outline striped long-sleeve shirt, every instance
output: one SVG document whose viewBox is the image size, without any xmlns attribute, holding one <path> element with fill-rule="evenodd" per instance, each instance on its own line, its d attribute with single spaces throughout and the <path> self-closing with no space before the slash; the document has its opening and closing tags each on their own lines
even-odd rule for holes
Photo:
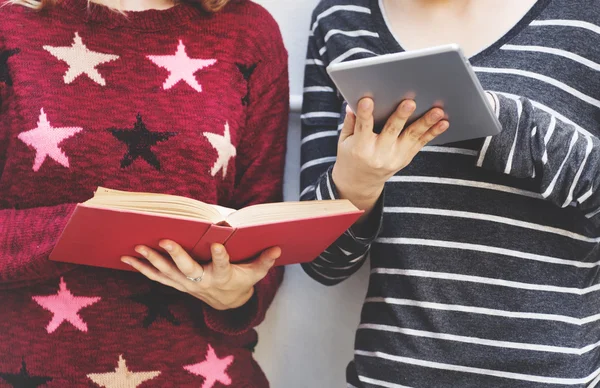
<svg viewBox="0 0 600 388">
<path fill-rule="evenodd" d="M 378 207 L 382 221 L 371 228 L 373 235 L 360 238 L 350 230 L 304 270 L 323 284 L 338 284 L 358 269 L 370 252 L 371 276 L 356 338 L 354 359 L 348 369 L 348 385 L 359 387 L 600 387 L 600 142 L 600 2 L 591 0 L 541 0 L 501 40 L 469 59 L 485 89 L 493 93 L 503 131 L 496 137 L 425 148 L 410 165 L 386 182 L 385 193 Z M 386 23 L 381 4 L 376 0 L 323 0 L 313 14 L 306 67 L 301 176 L 302 200 L 337 198 L 330 172 L 336 157 L 337 139 L 343 103 L 325 69 L 328 64 L 403 50 Z"/>
</svg>

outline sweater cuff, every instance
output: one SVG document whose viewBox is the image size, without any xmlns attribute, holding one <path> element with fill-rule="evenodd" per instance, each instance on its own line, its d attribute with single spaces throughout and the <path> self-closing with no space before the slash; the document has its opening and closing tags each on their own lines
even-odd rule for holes
<svg viewBox="0 0 600 388">
<path fill-rule="evenodd" d="M 370 245 L 378 236 L 382 228 L 383 220 L 383 213 L 385 193 L 385 189 L 384 189 L 368 218 L 360 227 L 353 226 L 347 230 L 346 234 L 350 236 L 357 243 L 364 246 Z M 338 191 L 332 177 L 332 172 L 333 166 L 331 166 L 320 178 L 315 190 L 320 191 L 321 199 L 341 199 Z M 325 190 L 321 189 L 325 186 Z"/>
<path fill-rule="evenodd" d="M 348 231 L 351 237 L 357 242 L 364 246 L 371 245 L 377 238 L 380 234 L 383 226 L 383 215 L 385 192 L 385 188 L 368 217 L 360 227 L 352 226 Z"/>
<path fill-rule="evenodd" d="M 254 328 L 263 321 L 267 310 L 271 303 L 279 286 L 283 279 L 283 267 L 277 267 L 271 269 L 265 278 L 259 282 L 254 287 L 254 293 L 247 303 L 238 308 L 229 310 L 217 310 L 207 305 L 204 310 L 204 320 L 208 328 L 218 333 L 229 335 L 240 335 Z"/>
</svg>

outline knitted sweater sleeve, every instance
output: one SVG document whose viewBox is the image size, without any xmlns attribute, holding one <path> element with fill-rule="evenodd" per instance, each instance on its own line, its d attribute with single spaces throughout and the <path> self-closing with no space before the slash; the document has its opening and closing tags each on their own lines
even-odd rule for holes
<svg viewBox="0 0 600 388">
<path fill-rule="evenodd" d="M 73 266 L 49 261 L 48 257 L 76 205 L 70 204 L 17 210 L 13 209 L 0 209 L 0 288 L 7 288 L 54 277 L 63 273 Z"/>
<path fill-rule="evenodd" d="M 262 54 L 249 78 L 247 102 L 247 118 L 245 131 L 237 150 L 237 166 L 236 189 L 230 207 L 240 208 L 255 204 L 282 201 L 282 192 L 289 109 L 289 94 L 287 54 L 276 22 L 269 17 L 265 24 L 267 30 L 262 32 L 269 39 L 261 49 Z M 208 327 L 217 332 L 228 334 L 238 334 L 253 328 L 263 320 L 267 309 L 271 303 L 283 278 L 283 267 L 272 268 L 263 280 L 256 284 L 254 295 L 247 304 L 235 310 L 219 311 L 207 307 L 205 311 L 205 321 Z"/>
<path fill-rule="evenodd" d="M 73 266 L 49 262 L 48 256 L 67 222 L 76 204 L 65 204 L 54 206 L 25 209 L 18 209 L 10 208 L 0 196 L 0 288 L 7 288 L 19 286 L 31 282 L 54 277 Z M 10 64 L 14 59 L 13 52 L 5 47 L 0 40 L 0 53 L 3 59 L 0 64 L 0 174 L 7 168 L 6 161 L 10 138 L 11 118 L 9 114 L 12 97 L 12 85 L 9 68 Z"/>
</svg>

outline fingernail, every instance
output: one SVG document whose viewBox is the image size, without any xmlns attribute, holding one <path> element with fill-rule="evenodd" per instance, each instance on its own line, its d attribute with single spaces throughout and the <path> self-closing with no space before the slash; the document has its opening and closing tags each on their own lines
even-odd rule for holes
<svg viewBox="0 0 600 388">
<path fill-rule="evenodd" d="M 352 112 L 352 111 L 349 105 L 346 105 L 346 114 L 351 114 Z"/>
<path fill-rule="evenodd" d="M 223 249 L 221 246 L 216 246 L 213 248 L 213 252 L 217 254 L 218 254 L 222 253 Z"/>
<path fill-rule="evenodd" d="M 172 251 L 173 250 L 173 246 L 171 244 L 167 244 L 163 247 L 168 251 Z"/>
<path fill-rule="evenodd" d="M 360 105 L 359 103 L 361 109 L 366 110 L 370 109 L 372 103 L 370 99 L 364 99 L 360 101 Z"/>
<path fill-rule="evenodd" d="M 438 111 L 437 110 L 433 112 L 432 111 L 431 118 L 433 120 L 438 120 L 442 118 L 442 114 Z"/>
<path fill-rule="evenodd" d="M 413 109 L 413 104 L 409 103 L 403 103 L 402 108 L 401 108 L 403 112 L 408 113 L 410 113 Z"/>
<path fill-rule="evenodd" d="M 148 256 L 148 251 L 143 248 L 136 248 L 136 252 L 137 252 L 143 256 L 146 257 Z"/>
<path fill-rule="evenodd" d="M 121 259 L 122 262 L 128 265 L 132 266 L 131 262 L 129 260 L 125 259 Z"/>
</svg>

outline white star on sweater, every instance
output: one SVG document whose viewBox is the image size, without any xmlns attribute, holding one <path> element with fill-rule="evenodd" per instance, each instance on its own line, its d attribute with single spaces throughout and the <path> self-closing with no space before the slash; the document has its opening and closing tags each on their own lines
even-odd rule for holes
<svg viewBox="0 0 600 388">
<path fill-rule="evenodd" d="M 211 173 L 213 177 L 221 170 L 223 171 L 223 178 L 226 178 L 228 164 L 230 159 L 236 156 L 236 148 L 231 142 L 231 137 L 228 123 L 226 122 L 224 135 L 218 135 L 214 133 L 206 132 L 203 134 L 208 140 L 218 153 L 217 159 L 212 168 Z"/>
<path fill-rule="evenodd" d="M 144 382 L 155 378 L 161 373 L 160 371 L 140 372 L 131 372 L 127 367 L 125 359 L 120 354 L 117 368 L 115 368 L 115 372 L 101 373 L 88 374 L 87 377 L 100 386 L 107 388 L 136 388 Z"/>
<path fill-rule="evenodd" d="M 107 84 L 96 68 L 98 65 L 118 59 L 118 55 L 107 54 L 89 50 L 83 43 L 81 38 L 76 31 L 72 46 L 61 47 L 45 46 L 42 47 L 58 59 L 66 62 L 70 66 L 64 76 L 64 80 L 65 84 L 69 84 L 82 74 L 86 74 L 90 79 L 103 86 Z"/>
<path fill-rule="evenodd" d="M 160 67 L 167 69 L 171 73 L 163 85 L 164 90 L 169 89 L 179 82 L 184 81 L 195 90 L 198 92 L 202 92 L 202 87 L 198 82 L 194 74 L 199 70 L 212 65 L 218 61 L 215 59 L 199 59 L 191 58 L 187 55 L 185 46 L 180 39 L 176 53 L 173 55 L 160 55 L 148 56 L 147 58 Z"/>
</svg>

